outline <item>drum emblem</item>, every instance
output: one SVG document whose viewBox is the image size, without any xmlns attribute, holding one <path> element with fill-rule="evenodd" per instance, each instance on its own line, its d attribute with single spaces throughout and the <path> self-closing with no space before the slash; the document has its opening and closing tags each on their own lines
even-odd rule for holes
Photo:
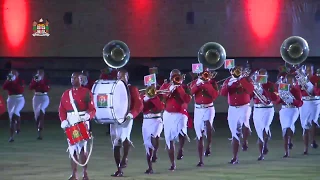
<svg viewBox="0 0 320 180">
<path fill-rule="evenodd" d="M 81 135 L 79 131 L 78 130 L 74 130 L 72 133 L 72 138 L 75 139 L 79 138 Z"/>
<path fill-rule="evenodd" d="M 108 107 L 108 95 L 104 94 L 99 94 L 101 95 L 97 95 L 97 101 L 98 99 L 97 103 L 97 107 L 100 108 L 104 108 Z"/>
</svg>

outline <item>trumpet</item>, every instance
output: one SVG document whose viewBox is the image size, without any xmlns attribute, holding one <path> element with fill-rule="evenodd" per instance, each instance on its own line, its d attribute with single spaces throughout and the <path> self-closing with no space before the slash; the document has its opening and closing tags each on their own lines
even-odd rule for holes
<svg viewBox="0 0 320 180">
<path fill-rule="evenodd" d="M 155 90 L 157 89 L 153 86 L 150 86 L 144 89 L 140 89 L 139 92 L 145 92 L 145 93 L 149 98 L 153 98 L 154 97 L 158 94 L 166 94 L 171 92 L 167 90 Z"/>
<path fill-rule="evenodd" d="M 200 78 L 205 81 L 207 81 L 211 80 L 211 79 L 216 77 L 217 73 L 216 71 L 208 72 L 210 71 L 205 71 L 202 73 L 201 74 Z"/>
<path fill-rule="evenodd" d="M 174 85 L 181 85 L 185 79 L 185 74 L 180 75 L 179 73 L 178 75 L 174 75 L 171 80 L 172 81 Z"/>
</svg>

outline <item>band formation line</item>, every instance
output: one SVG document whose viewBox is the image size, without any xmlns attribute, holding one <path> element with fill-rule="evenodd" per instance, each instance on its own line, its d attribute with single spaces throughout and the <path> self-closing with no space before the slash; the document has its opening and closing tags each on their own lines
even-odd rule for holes
<svg viewBox="0 0 320 180">
<path fill-rule="evenodd" d="M 198 167 L 204 166 L 204 156 L 211 156 L 211 150 L 213 127 L 215 116 L 215 109 L 214 102 L 219 95 L 227 97 L 229 106 L 227 119 L 232 138 L 232 158 L 228 163 L 237 165 L 239 146 L 244 152 L 249 148 L 247 139 L 251 132 L 249 120 L 252 112 L 254 125 L 259 141 L 258 146 L 259 154 L 258 161 L 263 160 L 268 153 L 268 141 L 271 136 L 270 124 L 271 124 L 275 113 L 274 104 L 281 104 L 279 115 L 281 125 L 284 147 L 284 158 L 288 158 L 293 145 L 292 138 L 295 132 L 295 124 L 299 116 L 303 130 L 304 147 L 303 154 L 307 155 L 309 145 L 314 148 L 318 147 L 315 138 L 315 130 L 319 127 L 318 120 L 320 112 L 320 69 L 315 73 L 312 64 L 300 65 L 308 58 L 309 48 L 307 42 L 301 37 L 293 36 L 285 40 L 280 49 L 281 56 L 288 65 L 280 68 L 277 82 L 268 82 L 268 72 L 264 69 L 253 70 L 247 67 L 235 65 L 235 60 L 226 59 L 226 52 L 220 44 L 211 42 L 201 47 L 198 54 L 198 63 L 192 65 L 193 79 L 188 85 L 184 83 L 185 75 L 175 68 L 170 72 L 169 79 L 160 84 L 157 80 L 156 72 L 152 72 L 144 78 L 145 89 L 140 89 L 129 84 L 129 73 L 122 68 L 129 62 L 130 52 L 126 44 L 120 41 L 112 41 L 103 48 L 103 58 L 109 68 L 101 72 L 100 79 L 96 81 L 91 80 L 87 71 L 73 73 L 71 77 L 72 88 L 66 90 L 62 95 L 59 108 L 59 115 L 61 122 L 61 127 L 66 133 L 71 164 L 72 174 L 69 179 L 73 180 L 78 178 L 76 174 L 78 165 L 83 167 L 83 179 L 88 180 L 87 167 L 93 145 L 93 139 L 91 126 L 92 120 L 100 124 L 110 124 L 110 134 L 112 142 L 114 158 L 117 170 L 112 176 L 118 177 L 123 175 L 123 169 L 127 167 L 129 148 L 133 146 L 130 136 L 134 119 L 142 112 L 143 116 L 142 135 L 146 153 L 148 169 L 144 173 L 153 174 L 153 165 L 158 159 L 157 152 L 159 148 L 159 142 L 160 134 L 164 131 L 165 142 L 170 162 L 169 170 L 173 171 L 177 168 L 175 159 L 182 160 L 184 155 L 183 148 L 186 141 L 190 141 L 187 129 L 193 126 L 197 137 L 199 162 Z M 17 70 L 11 70 L 3 86 L 4 90 L 8 91 L 7 108 L 10 121 L 10 135 L 9 142 L 14 142 L 14 134 L 20 134 L 20 112 L 25 103 L 23 95 L 25 82 L 20 78 Z M 48 92 L 50 88 L 43 69 L 39 69 L 29 85 L 29 89 L 34 91 L 33 104 L 34 116 L 38 135 L 37 139 L 42 140 L 42 134 L 45 111 L 49 104 Z M 215 81 L 216 70 L 223 66 L 230 71 L 231 76 L 221 81 Z M 194 97 L 194 121 L 188 121 L 187 106 Z M 175 141 L 180 142 L 175 155 Z M 253 109 L 249 103 L 253 100 L 254 104 Z M 220 86 L 219 82 L 224 82 Z M 205 147 L 205 137 L 207 142 Z"/>
</svg>

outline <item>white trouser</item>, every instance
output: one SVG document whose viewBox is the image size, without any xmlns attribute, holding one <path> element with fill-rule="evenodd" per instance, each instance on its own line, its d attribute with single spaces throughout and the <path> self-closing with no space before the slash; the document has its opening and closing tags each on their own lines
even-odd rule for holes
<svg viewBox="0 0 320 180">
<path fill-rule="evenodd" d="M 282 136 L 284 137 L 285 134 L 287 129 L 290 128 L 294 134 L 295 130 L 295 123 L 297 120 L 299 116 L 299 112 L 298 108 L 287 108 L 283 106 L 279 112 L 279 117 L 281 125 L 282 131 Z"/>
<path fill-rule="evenodd" d="M 271 135 L 270 126 L 272 122 L 274 116 L 274 112 L 275 112 L 273 107 L 268 108 L 264 108 L 254 107 L 253 116 L 254 125 L 259 139 L 263 142 L 264 142 L 264 131 L 266 132 L 270 139 Z"/>
<path fill-rule="evenodd" d="M 205 107 L 203 108 L 196 105 L 195 104 L 194 115 L 194 127 L 196 134 L 197 138 L 200 139 L 204 133 L 205 136 L 207 136 L 206 127 L 206 121 L 209 121 L 212 127 L 215 116 L 215 108 L 212 103 L 211 107 Z"/>
<path fill-rule="evenodd" d="M 303 105 L 299 108 L 301 125 L 303 129 L 303 135 L 306 129 L 310 129 L 312 125 L 312 121 L 313 122 L 319 126 L 318 120 L 320 111 L 320 100 L 315 100 L 311 101 L 303 101 Z"/>
<path fill-rule="evenodd" d="M 154 149 L 153 145 L 152 144 L 151 138 L 161 137 L 159 136 L 161 135 L 163 128 L 163 123 L 161 118 L 144 118 L 143 121 L 142 128 L 142 132 L 143 140 L 147 155 L 148 153 L 149 155 L 149 149 Z"/>
<path fill-rule="evenodd" d="M 170 149 L 170 141 L 177 140 L 178 140 L 179 133 L 180 134 L 184 136 L 187 135 L 187 126 L 188 118 L 185 114 L 179 113 L 172 113 L 165 111 L 163 113 L 163 114 L 164 134 L 166 143 L 168 149 Z"/>
<path fill-rule="evenodd" d="M 7 101 L 7 107 L 10 121 L 11 121 L 13 114 L 14 114 L 20 117 L 20 112 L 23 108 L 25 104 L 25 100 L 23 96 L 21 95 L 10 95 L 12 96 L 8 96 Z"/>
<path fill-rule="evenodd" d="M 40 110 L 41 111 L 45 114 L 45 111 L 49 104 L 49 99 L 48 95 L 34 95 L 33 99 L 32 99 L 34 115 L 35 116 L 35 120 L 37 120 L 40 114 Z"/>
<path fill-rule="evenodd" d="M 127 140 L 131 143 L 132 143 L 130 139 L 131 135 L 132 128 L 133 124 L 133 119 L 129 120 L 128 120 L 124 123 L 120 125 L 118 124 L 110 124 L 110 131 L 111 141 L 113 145 L 113 149 L 116 146 L 122 146 L 122 143 L 126 140 Z"/>
<path fill-rule="evenodd" d="M 252 109 L 249 103 L 245 105 L 241 106 L 234 107 L 236 106 L 229 106 L 228 111 L 228 118 L 227 116 L 229 128 L 231 132 L 233 138 L 237 139 L 239 142 L 240 140 L 238 135 L 241 134 L 241 130 L 243 125 L 245 125 L 250 131 L 251 133 L 250 123 L 249 121 L 251 114 Z"/>
<path fill-rule="evenodd" d="M 87 152 L 87 141 L 82 141 L 76 144 L 72 145 L 68 142 L 68 146 L 69 145 L 67 152 L 68 150 L 71 157 L 72 156 L 76 153 L 78 156 L 83 148 L 84 152 Z M 67 118 L 70 124 L 73 125 L 80 121 L 79 120 L 78 116 L 74 113 L 67 113 Z M 87 128 L 90 129 L 90 125 L 89 121 L 86 121 Z M 80 117 L 81 116 L 85 114 L 87 112 L 79 112 Z"/>
</svg>

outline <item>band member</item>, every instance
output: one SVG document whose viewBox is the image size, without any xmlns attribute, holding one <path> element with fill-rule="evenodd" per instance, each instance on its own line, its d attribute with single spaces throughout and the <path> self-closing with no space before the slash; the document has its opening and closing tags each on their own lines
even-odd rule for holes
<svg viewBox="0 0 320 180">
<path fill-rule="evenodd" d="M 242 67 L 238 66 L 230 70 L 232 77 L 227 79 L 224 83 L 220 92 L 221 96 L 227 96 L 228 98 L 229 109 L 228 110 L 228 121 L 230 132 L 231 130 L 232 137 L 233 157 L 229 163 L 232 164 L 238 164 L 238 154 L 240 141 L 241 131 L 242 130 L 243 139 L 243 143 L 242 147 L 244 151 L 248 148 L 247 143 L 247 139 L 251 131 L 249 120 L 251 115 L 251 110 L 250 103 L 251 95 L 253 92 L 254 88 L 251 82 L 247 78 L 247 74 L 242 72 Z"/>
<path fill-rule="evenodd" d="M 285 155 L 282 157 L 286 158 L 289 157 L 289 143 L 291 143 L 291 140 L 295 131 L 295 123 L 297 120 L 299 116 L 299 112 L 298 108 L 302 106 L 303 104 L 301 91 L 299 87 L 295 85 L 295 80 L 296 82 L 295 76 L 292 74 L 287 74 L 284 80 L 284 83 L 286 83 L 290 85 L 290 87 L 289 91 L 282 91 L 279 87 L 278 94 L 280 98 L 277 102 L 274 103 L 281 104 L 282 104 L 282 108 L 279 112 L 279 116 L 282 130 L 282 134 L 284 139 L 284 145 Z"/>
<path fill-rule="evenodd" d="M 36 126 L 38 134 L 37 140 L 42 140 L 42 135 L 41 133 L 44 127 L 44 121 L 45 111 L 49 104 L 49 99 L 48 94 L 47 94 L 50 88 L 49 85 L 47 78 L 45 78 L 45 74 L 43 69 L 39 69 L 36 74 L 33 78 L 29 86 L 30 91 L 31 90 L 35 90 L 34 95 L 32 102 L 33 102 L 33 108 L 36 125 Z"/>
<path fill-rule="evenodd" d="M 138 90 L 137 87 L 128 84 L 129 76 L 128 72 L 126 70 L 122 69 L 118 72 L 117 79 L 120 80 L 124 81 L 128 86 L 131 97 L 130 102 L 131 102 L 130 106 L 130 110 L 128 114 L 125 118 L 126 118 L 126 122 L 120 125 L 116 124 L 111 124 L 110 127 L 110 134 L 113 145 L 113 150 L 115 162 L 118 169 L 117 170 L 112 176 L 118 177 L 119 176 L 123 176 L 123 171 L 121 170 L 127 166 L 127 159 L 130 147 L 132 143 L 130 139 L 133 122 L 133 119 L 136 118 L 143 109 L 143 103 Z M 121 160 L 121 154 L 120 150 L 123 145 L 123 155 Z"/>
<path fill-rule="evenodd" d="M 170 170 L 172 171 L 176 169 L 176 165 L 174 155 L 175 151 L 175 147 L 174 142 L 178 137 L 180 146 L 177 157 L 178 160 L 183 158 L 183 150 L 185 139 L 189 139 L 187 132 L 187 125 L 188 119 L 187 104 L 191 101 L 191 96 L 189 90 L 186 86 L 182 85 L 183 80 L 183 76 L 178 69 L 173 69 L 170 74 L 170 83 L 164 83 L 160 88 L 160 90 L 168 90 L 171 92 L 164 96 L 165 102 L 165 109 L 163 115 L 164 131 L 165 139 L 169 157 L 171 164 Z"/>
<path fill-rule="evenodd" d="M 258 157 L 258 161 L 263 160 L 264 160 L 264 155 L 268 154 L 268 141 L 271 136 L 270 126 L 272 122 L 274 115 L 274 107 L 272 103 L 273 101 L 277 101 L 279 100 L 279 96 L 277 96 L 275 92 L 277 92 L 275 84 L 269 81 L 261 85 L 258 81 L 257 77 L 255 77 L 255 82 L 258 87 L 255 87 L 255 91 L 260 95 L 253 95 L 254 105 L 253 118 L 254 124 L 259 140 L 259 150 L 260 156 Z M 257 75 L 262 75 L 266 76 L 267 79 L 268 75 L 268 72 L 264 69 L 260 69 L 257 73 Z"/>
<path fill-rule="evenodd" d="M 317 83 L 319 82 L 320 78 L 318 78 L 315 74 L 314 76 L 313 66 L 311 65 L 303 65 L 302 68 L 302 73 L 306 75 L 309 81 L 306 84 L 300 85 L 302 91 L 302 95 L 303 105 L 299 108 L 301 125 L 303 129 L 304 149 L 304 155 L 308 154 L 309 138 L 309 133 L 311 133 L 312 144 L 310 145 L 314 148 L 318 147 L 317 146 L 315 139 L 315 129 L 319 126 L 318 121 L 320 110 L 320 100 L 319 96 L 320 94 L 320 90 L 318 87 Z"/>
<path fill-rule="evenodd" d="M 164 109 L 164 105 L 159 96 L 156 92 L 156 84 L 152 84 L 151 86 L 147 87 L 145 94 L 142 94 L 141 97 L 143 100 L 143 120 L 142 131 L 143 139 L 146 151 L 147 161 L 148 165 L 148 169 L 144 172 L 147 174 L 151 174 L 153 173 L 152 162 L 156 162 L 157 158 L 157 153 L 159 146 L 159 140 L 161 133 L 163 129 L 163 124 L 161 116 L 161 113 Z"/>
<path fill-rule="evenodd" d="M 79 122 L 79 117 L 84 121 L 88 121 L 95 117 L 96 110 L 94 106 L 92 93 L 88 89 L 81 86 L 81 73 L 72 73 L 71 80 L 72 88 L 65 91 L 62 96 L 59 107 L 59 115 L 61 123 L 61 128 L 64 129 L 68 127 L 72 122 Z M 78 161 L 79 158 L 81 163 L 85 163 L 88 157 L 87 150 L 87 141 L 72 145 L 69 144 L 68 150 L 71 157 L 72 156 Z M 77 165 L 71 158 L 71 164 L 72 174 L 68 180 L 77 180 Z M 87 165 L 83 167 L 83 180 L 89 180 L 87 172 Z M 76 108 L 71 102 L 73 98 L 74 103 Z M 85 123 L 89 126 L 88 122 Z M 78 154 L 80 155 L 78 159 Z"/>
<path fill-rule="evenodd" d="M 106 68 L 101 70 L 100 76 L 99 79 L 108 80 L 116 80 L 117 78 L 117 72 L 118 74 L 117 70 L 109 67 Z"/>
<path fill-rule="evenodd" d="M 5 113 L 6 109 L 5 102 L 2 96 L 0 94 L 0 116 Z"/>
<path fill-rule="evenodd" d="M 192 81 L 190 85 L 191 90 L 191 94 L 195 97 L 194 121 L 194 128 L 197 136 L 198 142 L 198 148 L 199 162 L 197 166 L 204 166 L 203 159 L 203 154 L 208 157 L 211 153 L 211 147 L 213 127 L 213 123 L 215 115 L 214 101 L 215 101 L 219 94 L 218 89 L 217 83 L 212 77 L 211 73 L 207 70 L 200 75 L 200 77 Z M 207 146 L 204 154 L 204 144 L 203 135 L 207 137 Z"/>
<path fill-rule="evenodd" d="M 7 79 L 4 83 L 3 85 L 3 89 L 8 91 L 7 108 L 10 121 L 10 135 L 9 142 L 13 142 L 14 140 L 14 132 L 16 129 L 16 134 L 19 134 L 20 130 L 21 119 L 20 118 L 20 112 L 23 108 L 25 104 L 25 100 L 23 95 L 24 91 L 25 81 L 19 78 L 19 74 L 17 70 L 11 70 L 7 77 Z"/>
<path fill-rule="evenodd" d="M 89 72 L 90 71 L 84 70 L 82 72 L 83 76 L 84 75 L 82 83 L 82 86 L 89 89 L 91 91 L 93 86 L 95 82 L 95 80 L 91 79 L 89 75 L 90 75 Z"/>
</svg>

